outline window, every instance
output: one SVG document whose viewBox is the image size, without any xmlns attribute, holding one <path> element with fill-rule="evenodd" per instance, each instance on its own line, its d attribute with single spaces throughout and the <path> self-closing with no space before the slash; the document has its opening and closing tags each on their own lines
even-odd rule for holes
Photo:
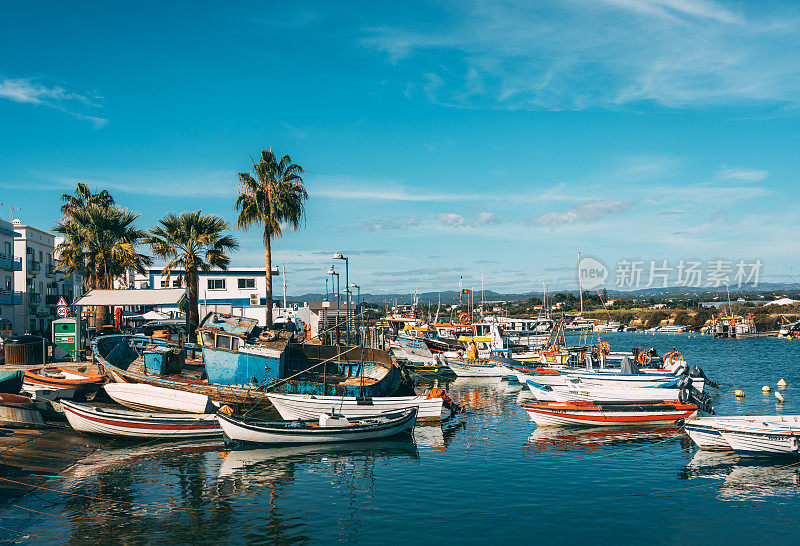
<svg viewBox="0 0 800 546">
<path fill-rule="evenodd" d="M 181 287 L 181 279 L 179 278 L 174 278 L 172 282 L 172 286 L 173 288 L 177 288 Z"/>
<path fill-rule="evenodd" d="M 238 289 L 251 289 L 255 288 L 255 278 L 238 278 Z"/>
<path fill-rule="evenodd" d="M 216 347 L 223 349 L 230 349 L 231 337 L 222 335 L 217 335 L 216 340 Z"/>
<path fill-rule="evenodd" d="M 6 276 L 5 279 L 5 289 L 9 291 L 11 290 L 12 286 L 12 280 L 11 276 Z"/>
<path fill-rule="evenodd" d="M 208 279 L 207 286 L 209 290 L 224 290 L 226 287 L 226 283 L 225 279 Z"/>
<path fill-rule="evenodd" d="M 161 288 L 166 288 L 167 286 L 167 281 L 165 280 L 161 280 L 160 283 Z"/>
</svg>

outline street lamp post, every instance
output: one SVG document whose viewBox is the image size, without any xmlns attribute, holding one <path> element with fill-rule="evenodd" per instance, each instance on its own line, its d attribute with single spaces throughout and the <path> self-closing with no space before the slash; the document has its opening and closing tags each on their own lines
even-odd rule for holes
<svg viewBox="0 0 800 546">
<path fill-rule="evenodd" d="M 363 334 L 361 331 L 360 303 L 360 287 L 357 283 L 353 283 L 349 286 L 357 289 L 357 294 L 356 309 L 355 311 L 358 318 L 358 327 L 360 337 L 362 345 L 363 343 Z"/>
<path fill-rule="evenodd" d="M 338 252 L 333 255 L 333 259 L 344 260 L 346 267 L 346 276 L 347 298 L 346 321 L 346 342 L 349 347 L 350 339 L 350 305 L 349 274 L 349 258 L 345 256 L 340 252 Z"/>
<path fill-rule="evenodd" d="M 335 272 L 333 264 L 327 273 L 332 276 L 331 281 L 333 285 L 333 276 L 337 277 L 336 278 L 336 295 L 337 303 L 336 326 L 336 330 L 337 346 L 339 343 L 339 334 L 340 330 L 339 326 L 340 308 L 340 298 L 339 273 Z"/>
</svg>

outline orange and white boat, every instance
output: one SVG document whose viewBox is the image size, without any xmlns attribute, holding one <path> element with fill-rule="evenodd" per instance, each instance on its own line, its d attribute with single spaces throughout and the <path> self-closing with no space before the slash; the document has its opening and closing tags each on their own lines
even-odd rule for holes
<svg viewBox="0 0 800 546">
<path fill-rule="evenodd" d="M 523 405 L 529 416 L 539 426 L 569 426 L 573 425 L 596 426 L 670 425 L 680 418 L 686 419 L 696 416 L 698 408 L 695 404 L 685 404 L 678 401 L 666 401 L 658 403 L 600 403 L 588 401 L 577 401 L 573 402 L 547 402 Z"/>
<path fill-rule="evenodd" d="M 86 373 L 75 369 L 64 367 L 44 367 L 26 370 L 23 383 L 32 386 L 53 389 L 75 389 L 76 393 L 95 392 L 106 380 L 106 376 Z"/>
</svg>

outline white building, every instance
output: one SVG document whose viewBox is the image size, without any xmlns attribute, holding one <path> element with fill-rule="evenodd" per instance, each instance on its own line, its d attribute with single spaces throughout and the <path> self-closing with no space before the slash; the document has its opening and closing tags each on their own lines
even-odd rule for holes
<svg viewBox="0 0 800 546">
<path fill-rule="evenodd" d="M 22 260 L 14 254 L 15 249 L 14 240 L 15 236 L 14 227 L 11 223 L 0 219 L 0 323 L 0 330 L 6 330 L 9 324 L 13 327 L 16 307 L 23 305 L 21 291 L 15 289 L 15 280 L 16 272 L 22 271 Z"/>
<path fill-rule="evenodd" d="M 62 296 L 69 305 L 77 297 L 82 295 L 82 280 L 79 274 L 66 276 L 56 270 L 56 260 L 54 256 L 55 239 L 52 234 L 24 224 L 16 218 L 13 222 L 14 240 L 14 254 L 22 259 L 20 268 L 14 274 L 14 285 L 19 290 L 25 289 L 21 296 L 21 304 L 14 307 L 14 320 L 13 330 L 15 334 L 32 333 L 47 335 L 51 322 L 56 318 L 56 305 Z"/>
</svg>

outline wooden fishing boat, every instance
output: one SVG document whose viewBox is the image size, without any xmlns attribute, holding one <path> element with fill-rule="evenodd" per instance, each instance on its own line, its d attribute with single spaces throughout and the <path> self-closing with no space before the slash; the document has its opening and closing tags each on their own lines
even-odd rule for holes
<svg viewBox="0 0 800 546">
<path fill-rule="evenodd" d="M 372 440 L 390 437 L 401 434 L 410 434 L 414 426 L 417 413 L 416 407 L 400 413 L 362 419 L 351 422 L 342 417 L 334 417 L 324 414 L 319 417 L 319 423 L 311 423 L 302 421 L 274 422 L 236 417 L 219 412 L 217 416 L 225 436 L 226 442 L 244 444 L 285 445 L 290 444 L 315 444 Z"/>
<path fill-rule="evenodd" d="M 449 368 L 459 377 L 506 377 L 512 370 L 501 364 L 497 364 L 489 360 L 480 359 L 447 358 L 446 362 Z"/>
<path fill-rule="evenodd" d="M 716 425 L 725 440 L 738 455 L 758 457 L 800 456 L 800 426 L 791 426 L 787 424 L 762 421 L 727 421 L 721 420 Z"/>
<path fill-rule="evenodd" d="M 219 437 L 222 433 L 215 414 L 194 416 L 183 414 L 146 413 L 91 406 L 68 401 L 62 401 L 64 412 L 70 425 L 76 431 L 120 437 L 140 437 L 166 439 L 176 439 L 214 437 Z"/>
<path fill-rule="evenodd" d="M 36 428 L 46 426 L 41 412 L 32 401 L 28 397 L 16 394 L 4 393 L 0 393 L 0 426 L 12 428 Z"/>
<path fill-rule="evenodd" d="M 549 401 L 561 402 L 582 401 L 591 401 L 614 402 L 624 401 L 631 402 L 662 402 L 666 400 L 679 400 L 680 390 L 677 386 L 677 380 L 667 383 L 662 383 L 641 387 L 634 387 L 610 385 L 597 385 L 580 382 L 564 385 L 545 385 L 529 380 L 525 383 L 537 400 L 542 402 Z"/>
<path fill-rule="evenodd" d="M 18 370 L 13 370 L 15 371 L 0 372 L 0 393 L 13 394 L 19 393 L 22 386 L 24 375 L 24 371 Z"/>
<path fill-rule="evenodd" d="M 523 405 L 530 418 L 540 426 L 553 426 L 574 425 L 597 426 L 664 425 L 671 425 L 678 419 L 685 419 L 695 416 L 698 409 L 696 405 L 682 403 L 677 400 L 650 404 L 613 403 L 607 404 L 597 404 L 593 402 L 546 402 Z"/>
<path fill-rule="evenodd" d="M 444 398 L 428 398 L 424 396 L 394 397 L 380 397 L 366 398 L 283 394 L 267 394 L 269 400 L 285 420 L 316 419 L 323 413 L 332 411 L 349 419 L 356 419 L 379 415 L 394 414 L 413 408 L 417 408 L 417 422 L 441 420 Z"/>
<path fill-rule="evenodd" d="M 401 361 L 404 367 L 410 371 L 419 373 L 440 374 L 445 373 L 451 375 L 452 371 L 450 367 L 445 364 L 428 364 L 416 363 L 408 361 Z"/>
<path fill-rule="evenodd" d="M 529 381 L 548 386 L 567 385 L 579 380 L 582 384 L 599 386 L 636 387 L 654 387 L 662 385 L 671 385 L 681 377 L 671 374 L 624 374 L 602 373 L 589 373 L 581 372 L 569 373 L 565 372 L 534 374 L 526 374 L 515 371 L 506 375 L 508 379 L 512 377 L 521 383 Z M 704 390 L 705 382 L 704 378 L 692 378 L 692 386 L 700 392 Z"/>
<path fill-rule="evenodd" d="M 124 406 L 138 411 L 172 413 L 215 413 L 220 406 L 212 402 L 208 396 L 201 394 L 154 386 L 141 383 L 110 383 L 103 386 L 106 393 L 116 402 Z"/>
<path fill-rule="evenodd" d="M 50 388 L 41 386 L 26 384 L 22 385 L 22 392 L 29 396 L 32 400 L 39 401 L 52 401 L 64 399 L 69 400 L 73 399 L 76 393 L 76 389 L 72 388 Z"/>
<path fill-rule="evenodd" d="M 683 427 L 693 441 L 702 450 L 732 450 L 721 431 L 719 424 L 723 422 L 732 423 L 740 423 L 757 422 L 800 427 L 800 415 L 743 415 L 739 416 L 727 416 L 699 417 L 685 421 Z"/>
<path fill-rule="evenodd" d="M 25 373 L 24 383 L 30 385 L 44 387 L 53 389 L 58 388 L 64 388 L 75 389 L 77 393 L 83 394 L 96 392 L 99 388 L 108 379 L 103 375 L 90 374 L 72 368 L 55 366 L 57 367 L 45 367 L 26 370 Z"/>
<path fill-rule="evenodd" d="M 413 392 L 413 381 L 387 353 L 374 349 L 299 344 L 284 342 L 273 342 L 273 347 L 281 347 L 280 351 L 259 346 L 249 349 L 231 334 L 221 330 L 204 330 L 205 342 L 220 345 L 219 349 L 203 346 L 205 367 L 167 366 L 161 374 L 149 371 L 145 362 L 149 344 L 147 338 L 121 335 L 96 338 L 93 343 L 94 353 L 104 372 L 115 382 L 141 383 L 158 387 L 205 395 L 215 402 L 241 407 L 259 403 L 268 404 L 266 393 L 272 392 L 348 396 L 390 396 Z M 169 346 L 172 352 L 164 355 L 169 358 L 180 358 L 182 351 L 179 347 Z M 231 347 L 235 342 L 240 351 L 235 353 L 221 349 L 223 345 Z"/>
</svg>

